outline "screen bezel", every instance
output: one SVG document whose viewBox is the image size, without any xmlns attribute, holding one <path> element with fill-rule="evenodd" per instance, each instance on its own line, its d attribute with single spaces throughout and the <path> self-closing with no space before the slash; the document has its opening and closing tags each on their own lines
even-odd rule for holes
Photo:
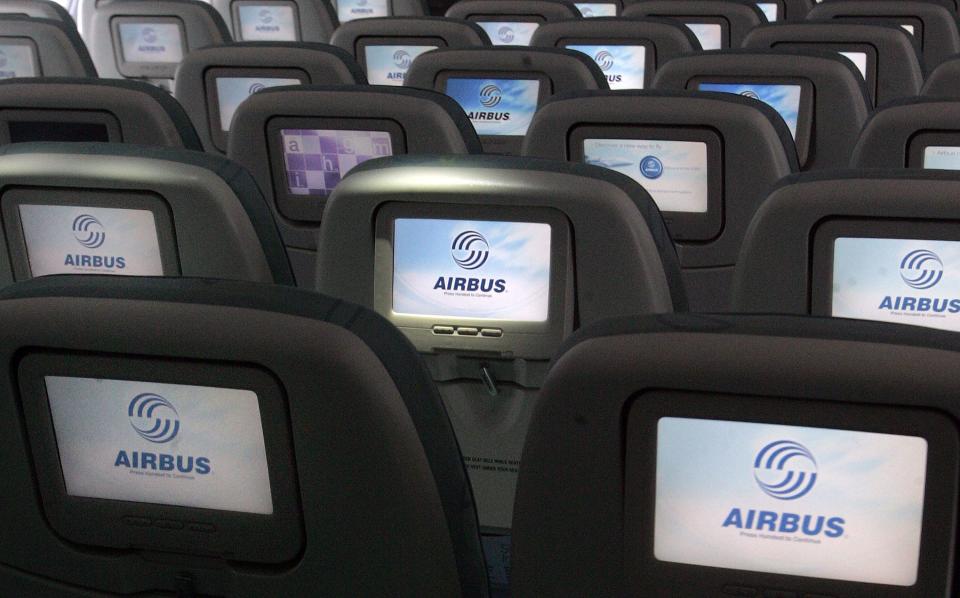
<svg viewBox="0 0 960 598">
<path fill-rule="evenodd" d="M 954 526 L 942 524 L 956 519 L 958 444 L 957 430 L 947 417 L 935 411 L 875 405 L 817 401 L 787 397 L 767 397 L 704 393 L 664 389 L 641 393 L 631 399 L 626 415 L 624 482 L 624 546 L 628 588 L 652 593 L 677 587 L 689 588 L 691 594 L 706 596 L 715 594 L 719 587 L 758 587 L 807 594 L 841 595 L 852 598 L 898 598 L 943 595 L 949 575 Z M 654 555 L 658 422 L 663 417 L 707 419 L 821 428 L 921 437 L 928 441 L 927 466 L 917 583 L 908 587 L 739 570 L 660 561 Z M 631 461 L 631 455 L 643 456 Z"/>
<path fill-rule="evenodd" d="M 399 122 L 383 118 L 349 118 L 295 117 L 278 116 L 269 119 L 266 124 L 267 146 L 275 203 L 280 214 L 292 221 L 317 222 L 321 220 L 326 203 L 330 195 L 302 195 L 290 193 L 288 187 L 281 129 L 306 129 L 360 131 L 382 131 L 390 134 L 393 156 L 406 153 L 406 137 L 403 128 Z"/>
<path fill-rule="evenodd" d="M 109 142 L 122 142 L 123 138 L 120 124 L 116 116 L 106 111 L 89 110 L 65 110 L 23 109 L 9 108 L 0 110 L 0 144 L 8 144 L 13 142 L 10 127 L 11 123 L 38 123 L 49 126 L 77 124 L 103 126 L 106 130 Z"/>
<path fill-rule="evenodd" d="M 118 70 L 123 77 L 134 78 L 150 78 L 173 79 L 180 62 L 159 62 L 155 63 L 133 62 L 127 61 L 123 54 L 120 32 L 120 26 L 124 24 L 146 25 L 153 24 L 173 24 L 179 28 L 181 48 L 181 55 L 185 57 L 189 51 L 186 35 L 186 26 L 179 17 L 143 15 L 145 16 L 119 16 L 111 18 L 110 27 L 113 44 L 114 54 Z"/>
<path fill-rule="evenodd" d="M 811 50 L 839 52 L 860 52 L 866 54 L 867 62 L 867 71 L 865 81 L 872 103 L 876 106 L 877 98 L 877 75 L 878 49 L 873 45 L 866 42 L 861 43 L 853 42 L 808 42 L 787 41 L 774 44 L 771 49 L 800 50 Z"/>
<path fill-rule="evenodd" d="M 508 356 L 549 359 L 558 345 L 573 330 L 574 296 L 570 223 L 563 213 L 553 208 L 448 204 L 389 203 L 378 210 L 375 223 L 374 309 L 403 331 L 421 352 L 432 352 L 438 349 L 496 351 Z M 541 322 L 529 322 L 461 317 L 397 314 L 393 312 L 394 224 L 397 219 L 436 219 L 542 223 L 551 226 L 550 289 L 547 319 Z M 473 327 L 503 330 L 501 337 L 490 337 L 434 334 L 433 326 Z"/>
<path fill-rule="evenodd" d="M 367 59 L 366 53 L 368 48 L 372 47 L 391 46 L 429 46 L 434 45 L 439 49 L 449 47 L 443 38 L 430 36 L 399 36 L 395 37 L 383 36 L 361 36 L 356 39 L 354 46 L 355 55 L 362 66 L 365 73 L 368 72 Z"/>
<path fill-rule="evenodd" d="M 298 79 L 301 85 L 308 85 L 311 81 L 307 72 L 298 68 L 260 68 L 246 67 L 242 68 L 224 67 L 215 67 L 204 70 L 204 86 L 206 98 L 206 107 L 210 136 L 215 147 L 223 152 L 227 151 L 229 136 L 229 132 L 220 129 L 220 109 L 219 96 L 216 83 L 218 79 L 251 77 L 256 78 L 279 78 Z"/>
<path fill-rule="evenodd" d="M 35 41 L 29 38 L 16 36 L 0 37 L 0 45 L 25 47 L 30 51 L 35 73 L 29 76 L 19 76 L 16 78 L 43 77 L 43 70 L 38 49 Z"/>
<path fill-rule="evenodd" d="M 160 196 L 151 192 L 107 189 L 74 189 L 43 187 L 14 186 L 4 190 L 0 196 L 0 211 L 3 217 L 3 225 L 15 281 L 33 278 L 26 241 L 19 209 L 21 205 L 38 205 L 143 210 L 151 212 L 155 220 L 160 258 L 164 276 L 180 276 L 181 268 L 172 212 L 168 203 Z"/>
<path fill-rule="evenodd" d="M 172 552 L 218 557 L 238 561 L 275 564 L 290 561 L 303 550 L 304 536 L 287 401 L 282 385 L 270 372 L 254 365 L 123 356 L 94 355 L 85 353 L 32 351 L 23 357 L 17 367 L 21 407 L 30 442 L 34 472 L 42 505 L 52 529 L 60 536 L 76 544 L 114 549 Z M 271 515 L 245 513 L 169 505 L 73 496 L 67 495 L 44 376 L 60 376 L 163 383 L 249 390 L 258 396 L 274 511 Z"/>
<path fill-rule="evenodd" d="M 237 41 L 268 41 L 268 43 L 276 43 L 271 40 L 245 40 L 242 36 L 242 23 L 240 17 L 240 8 L 246 6 L 271 6 L 288 7 L 292 10 L 295 39 L 291 42 L 302 42 L 301 26 L 298 7 L 297 3 L 287 0 L 236 0 L 231 3 L 231 16 L 233 27 L 234 35 Z"/>
<path fill-rule="evenodd" d="M 662 127 L 622 125 L 580 125 L 568 130 L 567 153 L 570 161 L 583 162 L 585 157 L 583 142 L 587 139 L 631 139 L 649 141 L 684 141 L 705 143 L 707 148 L 708 195 L 706 213 L 661 211 L 672 237 L 678 241 L 708 241 L 716 238 L 722 233 L 724 222 L 724 162 L 722 138 L 719 132 L 711 128 L 699 126 L 683 127 L 678 126 Z"/>
<path fill-rule="evenodd" d="M 928 170 L 923 166 L 924 158 L 924 153 L 927 147 L 934 146 L 939 146 L 960 147 L 960 129 L 953 131 L 935 131 L 929 130 L 917 131 L 908 139 L 906 156 L 904 156 L 904 167 L 915 169 Z M 941 169 L 928 169 L 931 170 L 943 170 Z"/>
<path fill-rule="evenodd" d="M 924 46 L 924 25 L 922 19 L 916 16 L 906 15 L 873 16 L 867 15 L 835 15 L 832 19 L 854 23 L 867 24 L 874 24 L 894 26 L 903 31 L 913 40 L 915 40 L 918 48 L 922 49 Z M 902 25 L 911 25 L 914 29 L 913 35 L 899 27 Z"/>
<path fill-rule="evenodd" d="M 909 220 L 905 219 L 848 219 L 836 218 L 823 221 L 811 232 L 812 248 L 809 296 L 809 310 L 812 315 L 831 317 L 833 297 L 833 273 L 835 240 L 842 237 L 888 239 L 922 239 L 942 241 L 960 241 L 960 220 L 952 221 Z"/>
<path fill-rule="evenodd" d="M 656 44 L 646 38 L 608 38 L 565 37 L 558 40 L 555 47 L 566 49 L 574 45 L 613 46 L 641 46 L 645 48 L 644 63 L 644 89 L 648 89 L 656 69 Z M 593 61 L 593 56 L 588 57 Z"/>
<path fill-rule="evenodd" d="M 446 87 L 450 79 L 466 79 L 535 80 L 539 82 L 537 105 L 535 110 L 539 108 L 549 96 L 553 94 L 552 80 L 544 73 L 536 71 L 525 72 L 519 71 L 505 71 L 501 72 L 485 70 L 444 70 L 437 73 L 434 82 L 434 89 L 446 95 Z M 519 152 L 525 135 L 482 135 L 478 133 L 484 153 L 501 154 L 515 154 Z"/>
<path fill-rule="evenodd" d="M 700 92 L 699 85 L 712 83 L 721 84 L 766 85 L 792 85 L 801 87 L 801 94 L 798 108 L 797 133 L 794 141 L 801 166 L 807 163 L 810 151 L 810 142 L 812 137 L 815 117 L 814 104 L 815 87 L 811 81 L 803 78 L 775 76 L 768 77 L 719 75 L 715 76 L 705 75 L 697 75 L 687 81 L 686 89 Z M 706 93 L 726 93 L 724 92 L 710 92 L 706 90 L 701 90 Z M 777 110 L 771 106 L 770 109 Z"/>
</svg>

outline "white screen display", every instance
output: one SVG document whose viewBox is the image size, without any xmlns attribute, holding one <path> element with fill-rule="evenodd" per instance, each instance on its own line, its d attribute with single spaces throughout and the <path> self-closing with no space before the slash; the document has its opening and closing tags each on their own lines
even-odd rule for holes
<svg viewBox="0 0 960 598">
<path fill-rule="evenodd" d="M 6 44 L 0 43 L 0 79 L 4 79 L 18 77 L 33 77 L 38 75 L 32 47 L 26 44 Z"/>
<path fill-rule="evenodd" d="M 19 205 L 19 211 L 31 273 L 34 277 L 52 274 L 94 274 L 162 276 L 163 272 L 156 222 L 153 214 L 150 210 L 31 204 Z"/>
<path fill-rule="evenodd" d="M 293 7 L 288 5 L 239 5 L 238 10 L 240 25 L 240 39 L 244 41 L 298 41 L 298 35 Z"/>
<path fill-rule="evenodd" d="M 249 390 L 101 379 L 46 376 L 45 380 L 67 494 L 75 496 L 272 515 L 273 507 L 258 396 Z"/>
<path fill-rule="evenodd" d="M 758 2 L 756 5 L 764 14 L 768 22 L 776 22 L 778 19 L 778 5 L 775 3 Z"/>
<path fill-rule="evenodd" d="M 427 45 L 423 46 L 395 45 L 384 45 L 382 46 L 366 46 L 365 51 L 365 60 L 368 82 L 374 85 L 382 85 L 403 86 L 407 71 L 415 58 L 425 52 L 436 49 L 437 46 Z"/>
<path fill-rule="evenodd" d="M 832 316 L 910 324 L 960 332 L 960 241 L 862 238 L 837 238 L 834 243 L 832 291 Z"/>
<path fill-rule="evenodd" d="M 924 149 L 923 162 L 923 168 L 928 169 L 955 170 L 960 170 L 960 147 L 950 146 L 929 146 Z"/>
<path fill-rule="evenodd" d="M 913 25 L 907 24 L 901 24 L 900 26 L 911 35 L 915 35 L 915 28 Z"/>
<path fill-rule="evenodd" d="M 483 28 L 493 45 L 507 45 L 528 46 L 534 33 L 539 26 L 537 22 L 501 22 L 477 22 L 476 24 Z"/>
<path fill-rule="evenodd" d="M 816 428 L 699 419 L 661 418 L 658 424 L 657 440 L 654 551 L 657 560 L 712 567 L 899 586 L 913 586 L 917 579 L 924 502 L 927 441 L 918 437 Z"/>
<path fill-rule="evenodd" d="M 642 185 L 652 197 L 661 211 L 705 213 L 708 209 L 708 160 L 706 143 L 681 141 L 617 139 L 585 139 L 583 145 L 585 162 L 618 171 L 632 178 Z"/>
<path fill-rule="evenodd" d="M 398 314 L 537 322 L 546 321 L 548 316 L 550 285 L 551 226 L 543 223 L 425 219 L 396 219 L 394 227 L 393 311 Z"/>
<path fill-rule="evenodd" d="M 446 82 L 445 93 L 457 101 L 470 119 L 478 135 L 493 135 L 524 136 L 538 107 L 540 81 L 536 80 L 508 79 L 483 79 L 451 78 Z"/>
<path fill-rule="evenodd" d="M 612 3 L 575 3 L 576 7 L 584 18 L 601 17 L 613 17 L 617 16 L 617 5 Z"/>
<path fill-rule="evenodd" d="M 300 79 L 285 78 L 233 77 L 222 77 L 216 79 L 217 96 L 221 131 L 228 132 L 234 115 L 239 105 L 251 95 L 266 88 L 301 84 Z"/>
<path fill-rule="evenodd" d="M 131 63 L 179 63 L 183 57 L 182 31 L 180 25 L 172 23 L 120 23 L 119 28 L 121 40 L 121 49 L 124 60 Z"/>
<path fill-rule="evenodd" d="M 867 55 L 863 52 L 849 52 L 841 51 L 840 54 L 853 62 L 856 66 L 864 79 L 867 77 Z"/>
<path fill-rule="evenodd" d="M 703 50 L 717 50 L 723 47 L 722 27 L 717 24 L 708 24 L 684 23 L 686 27 L 692 31 L 700 43 Z"/>
<path fill-rule="evenodd" d="M 621 45 L 570 45 L 565 48 L 578 51 L 591 57 L 604 73 L 610 89 L 644 89 L 646 50 L 645 46 Z"/>
<path fill-rule="evenodd" d="M 337 0 L 336 5 L 339 21 L 342 23 L 357 19 L 376 17 L 383 17 L 390 16 L 390 12 L 388 0 Z"/>
</svg>

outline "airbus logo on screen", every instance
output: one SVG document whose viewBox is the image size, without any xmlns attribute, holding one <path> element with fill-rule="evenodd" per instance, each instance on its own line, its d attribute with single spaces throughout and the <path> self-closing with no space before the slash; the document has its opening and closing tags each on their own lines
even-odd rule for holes
<svg viewBox="0 0 960 598">
<path fill-rule="evenodd" d="M 476 231 L 468 230 L 458 233 L 453 240 L 451 248 L 451 256 L 454 262 L 461 268 L 465 270 L 477 270 L 486 264 L 490 254 L 490 245 L 484 236 Z M 432 290 L 440 290 L 449 292 L 482 293 L 502 293 L 506 291 L 506 281 L 502 279 L 451 276 L 439 276 Z"/>
<path fill-rule="evenodd" d="M 937 254 L 927 249 L 916 249 L 908 252 L 899 262 L 899 271 L 902 282 L 914 290 L 925 291 L 935 288 L 941 281 L 944 273 L 944 263 Z M 911 312 L 919 315 L 954 314 L 960 313 L 960 298 L 942 297 L 928 297 L 894 296 L 886 295 L 881 301 L 878 309 L 894 312 Z"/>
<path fill-rule="evenodd" d="M 781 439 L 766 443 L 758 452 L 753 461 L 753 478 L 756 485 L 766 496 L 781 501 L 794 501 L 806 497 L 816 485 L 818 478 L 818 465 L 811 451 L 805 445 L 793 440 Z M 782 537 L 765 536 L 764 532 L 784 534 L 796 534 L 804 541 L 820 543 L 819 537 L 836 538 L 843 536 L 846 522 L 843 517 L 836 516 L 805 514 L 750 508 L 735 507 L 730 510 L 721 527 L 741 529 L 741 535 L 782 540 Z"/>
<path fill-rule="evenodd" d="M 273 12 L 268 8 L 263 8 L 258 12 L 259 24 L 254 28 L 258 32 L 278 32 L 280 29 L 279 25 L 273 24 L 275 18 Z"/>
<path fill-rule="evenodd" d="M 930 289 L 939 283 L 943 275 L 943 263 L 937 254 L 925 249 L 917 249 L 906 254 L 900 262 L 900 275 L 905 284 L 915 289 L 922 290 Z"/>
<path fill-rule="evenodd" d="M 393 54 L 393 60 L 395 65 L 399 68 L 404 70 L 408 69 L 412 61 L 410 54 L 406 50 L 400 49 Z"/>
<path fill-rule="evenodd" d="M 604 71 L 610 70 L 614 65 L 614 57 L 608 50 L 601 50 L 593 57 L 598 66 Z"/>
<path fill-rule="evenodd" d="M 252 84 L 248 89 L 248 94 L 251 95 L 258 92 L 263 90 L 267 87 L 262 83 L 257 82 Z"/>
<path fill-rule="evenodd" d="M 640 171 L 643 177 L 653 180 L 661 177 L 663 173 L 664 168 L 661 160 L 655 156 L 649 155 L 641 160 L 639 164 Z"/>
<path fill-rule="evenodd" d="M 144 43 L 139 45 L 138 46 L 138 50 L 142 52 L 161 53 L 166 51 L 166 46 L 156 44 L 159 39 L 155 29 L 151 27 L 144 27 L 141 31 L 140 37 Z"/>
<path fill-rule="evenodd" d="M 101 248 L 107 240 L 105 228 L 99 219 L 89 214 L 79 214 L 72 222 L 72 232 L 77 242 L 85 249 L 92 250 Z M 126 267 L 126 258 L 122 256 L 92 255 L 81 253 L 67 254 L 64 259 L 64 265 L 76 268 L 78 272 L 101 271 L 99 272 L 121 270 Z"/>
<path fill-rule="evenodd" d="M 0 79 L 12 78 L 17 76 L 15 70 L 0 70 Z M 8 59 L 5 53 L 0 49 L 0 69 L 2 69 L 8 65 Z"/>
<path fill-rule="evenodd" d="M 180 427 L 179 415 L 176 409 L 165 397 L 152 393 L 142 393 L 133 398 L 128 407 L 128 414 L 131 425 L 140 437 L 150 442 L 157 443 L 167 443 L 174 439 L 178 434 Z"/>
<path fill-rule="evenodd" d="M 107 238 L 102 223 L 94 216 L 87 214 L 81 214 L 74 219 L 72 226 L 73 233 L 77 241 L 83 246 L 89 249 L 96 249 L 101 247 Z"/>
<path fill-rule="evenodd" d="M 770 443 L 763 447 L 756 457 L 754 464 L 754 477 L 761 490 L 769 496 L 782 500 L 793 500 L 803 497 L 813 489 L 817 479 L 816 460 L 807 448 L 797 442 L 788 440 L 779 440 Z"/>
<path fill-rule="evenodd" d="M 584 7 L 580 9 L 581 15 L 584 18 L 591 18 L 595 16 L 592 8 L 588 6 L 584 6 Z"/>
<path fill-rule="evenodd" d="M 155 445 L 167 445 L 177 439 L 181 432 L 180 416 L 172 402 L 157 393 L 147 392 L 135 395 L 128 405 L 127 414 L 131 427 L 139 438 Z M 156 453 L 151 451 L 120 449 L 114 461 L 114 467 L 124 467 L 135 473 L 160 477 L 172 477 L 189 478 L 191 474 L 204 475 L 211 473 L 212 467 L 209 457 L 163 453 Z"/>
<path fill-rule="evenodd" d="M 508 26 L 503 26 L 499 28 L 497 33 L 498 37 L 503 43 L 508 44 L 513 42 L 515 38 L 515 34 L 512 28 Z"/>
<path fill-rule="evenodd" d="M 479 233 L 475 231 L 463 231 L 454 238 L 451 250 L 454 261 L 462 268 L 468 270 L 473 270 L 482 267 L 486 262 L 489 256 L 489 245 L 485 238 Z"/>
<path fill-rule="evenodd" d="M 751 90 L 746 90 L 739 93 L 741 94 L 738 95 L 756 100 L 760 100 L 760 99 L 759 95 L 755 92 Z"/>
<path fill-rule="evenodd" d="M 497 106 L 501 102 L 502 96 L 502 91 L 497 85 L 489 84 L 480 89 L 480 104 L 487 108 L 492 108 Z"/>
</svg>

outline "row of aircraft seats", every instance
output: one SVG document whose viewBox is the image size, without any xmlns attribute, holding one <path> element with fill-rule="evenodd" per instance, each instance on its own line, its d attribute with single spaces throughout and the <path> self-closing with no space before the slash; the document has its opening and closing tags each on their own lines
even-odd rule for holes
<svg viewBox="0 0 960 598">
<path fill-rule="evenodd" d="M 416 0 L 295 1 L 81 0 L 66 8 L 45 0 L 0 0 L 0 174 L 0 328 L 0 352 L 6 354 L 2 465 L 8 490 L 0 515 L 15 542 L 0 542 L 0 590 L 22 596 L 504 595 L 531 596 L 955 596 L 960 410 L 951 400 L 959 351 L 958 329 L 956 192 L 960 192 L 960 49 L 955 5 L 947 0 L 777 0 L 650 0 L 572 5 L 561 0 L 460 0 L 437 18 Z"/>
</svg>

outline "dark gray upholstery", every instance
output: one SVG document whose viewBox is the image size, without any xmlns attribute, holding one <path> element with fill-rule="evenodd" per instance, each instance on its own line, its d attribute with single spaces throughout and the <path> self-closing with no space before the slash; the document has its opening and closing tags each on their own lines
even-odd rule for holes
<svg viewBox="0 0 960 598">
<path fill-rule="evenodd" d="M 571 20 L 541 25 L 534 33 L 530 46 L 563 48 L 572 43 L 590 45 L 594 39 L 597 45 L 618 45 L 643 44 L 653 56 L 652 65 L 647 64 L 644 73 L 644 85 L 648 86 L 656 72 L 657 68 L 673 58 L 701 50 L 699 42 L 690 30 L 677 22 L 664 19 L 646 18 L 637 18 L 598 17 L 589 19 Z M 610 73 L 605 71 L 609 84 L 613 68 Z M 617 87 L 611 84 L 611 88 Z"/>
<path fill-rule="evenodd" d="M 957 82 L 960 77 L 960 56 L 951 56 L 936 66 L 927 77 L 921 92 L 922 96 L 960 98 L 960 83 Z"/>
<path fill-rule="evenodd" d="M 35 189 L 25 203 L 36 205 L 62 205 L 79 213 L 98 208 L 149 210 L 143 203 L 153 205 L 153 224 L 158 233 L 161 255 L 165 255 L 163 239 L 170 239 L 169 257 L 165 259 L 164 274 L 293 284 L 293 276 L 275 224 L 266 203 L 249 173 L 228 160 L 199 152 L 176 149 L 100 143 L 35 143 L 0 146 L 0 175 L 7 184 L 4 190 L 5 220 L 1 282 L 5 285 L 12 282 L 20 264 L 18 279 L 29 278 L 33 270 L 25 268 L 30 252 L 23 232 L 10 220 L 17 212 L 13 194 L 24 195 L 22 189 Z M 111 245 L 109 240 L 127 226 L 134 226 L 129 214 L 118 219 L 115 229 L 100 223 L 107 240 L 94 247 L 72 242 L 74 234 L 68 227 L 42 238 L 54 252 L 62 243 L 77 255 L 122 254 L 133 250 L 125 245 Z M 119 268 L 112 273 L 121 274 L 130 271 Z M 101 267 L 86 272 L 104 273 Z"/>
<path fill-rule="evenodd" d="M 929 132 L 956 137 L 955 141 L 960 143 L 960 98 L 949 97 L 925 96 L 916 98 L 908 98 L 889 104 L 874 112 L 864 126 L 853 152 L 850 168 L 873 168 L 894 169 L 906 167 L 922 168 L 922 160 L 912 162 L 911 150 L 918 141 L 917 136 Z M 944 140 L 936 145 L 949 145 Z"/>
<path fill-rule="evenodd" d="M 960 175 L 954 172 L 927 170 L 896 170 L 887 168 L 803 174 L 785 179 L 774 189 L 757 214 L 745 239 L 735 275 L 733 289 L 733 307 L 736 312 L 810 314 L 815 303 L 813 261 L 815 238 L 822 226 L 831 222 L 861 222 L 878 230 L 887 230 L 886 234 L 875 233 L 867 236 L 910 237 L 910 223 L 938 223 L 948 230 L 958 231 L 957 211 L 960 188 Z M 882 263 L 878 267 L 899 269 L 899 263 Z M 910 287 L 898 287 L 898 292 L 912 293 Z M 900 227 L 899 233 L 890 229 Z"/>
<path fill-rule="evenodd" d="M 767 22 L 765 16 L 755 3 L 748 0 L 643 0 L 626 6 L 623 13 L 625 18 L 648 17 L 660 17 L 673 19 L 685 23 L 716 22 L 726 27 L 721 43 L 721 48 L 739 48 L 746 35 L 751 29 Z M 702 21 L 705 17 L 709 21 Z"/>
<path fill-rule="evenodd" d="M 463 219 L 464 210 L 499 210 L 508 221 L 510 210 L 548 208 L 568 222 L 574 284 L 569 315 L 553 312 L 552 322 L 566 321 L 575 327 L 615 314 L 669 312 L 686 308 L 676 255 L 657 208 L 640 186 L 621 174 L 592 166 L 526 158 L 483 156 L 441 157 L 405 156 L 368 162 L 356 168 L 337 188 L 327 205 L 318 243 L 317 291 L 364 305 L 375 306 L 375 223 L 378 213 L 389 205 L 411 210 L 425 209 L 448 210 L 443 218 Z M 501 533 L 510 528 L 513 487 L 523 439 L 547 363 L 545 358 L 521 358 L 519 349 L 502 354 L 495 344 L 476 339 L 483 351 L 421 349 L 454 423 L 477 495 L 481 526 Z M 492 397 L 481 377 L 482 369 L 492 372 L 497 395 Z"/>
<path fill-rule="evenodd" d="M 666 417 L 732 420 L 918 436 L 930 432 L 915 429 L 917 417 L 930 417 L 946 437 L 946 452 L 929 458 L 927 467 L 945 473 L 941 490 L 949 501 L 928 514 L 925 507 L 923 535 L 937 536 L 920 559 L 921 578 L 908 590 L 924 596 L 951 596 L 957 591 L 951 575 L 955 526 L 952 522 L 956 510 L 957 404 L 960 344 L 955 334 L 887 324 L 782 316 L 675 315 L 609 320 L 578 332 L 558 354 L 547 380 L 529 432 L 518 484 L 514 536 L 514 596 L 671 596 L 680 594 L 702 596 L 877 596 L 889 586 L 857 584 L 808 576 L 745 572 L 727 568 L 675 564 L 654 558 L 654 505 L 657 425 Z M 728 477 L 750 485 L 731 487 L 764 498 L 751 475 L 750 463 L 733 462 Z M 783 509 L 803 514 L 804 499 L 781 504 Z M 877 460 L 849 455 L 869 471 L 877 466 Z M 715 494 L 703 492 L 704 509 L 716 505 Z M 691 493 L 705 491 L 704 485 L 686 477 Z M 934 474 L 927 478 L 928 493 L 942 481 Z M 723 448 L 741 441 L 741 434 L 731 434 Z M 702 452 L 691 447 L 689 455 L 696 461 Z M 697 536 L 700 528 L 688 525 L 686 532 Z"/>
<path fill-rule="evenodd" d="M 50 123 L 50 136 L 57 136 L 56 123 L 100 123 L 119 138 L 111 141 L 145 145 L 154 145 L 196 150 L 203 150 L 199 138 L 183 108 L 167 93 L 152 85 L 138 81 L 44 77 L 32 79 L 20 79 L 0 82 L 0 142 L 7 143 L 13 141 L 9 128 L 11 123 Z"/>
<path fill-rule="evenodd" d="M 660 69 L 652 87 L 661 90 L 696 89 L 695 79 L 758 80 L 774 83 L 786 81 L 807 82 L 813 87 L 812 118 L 806 152 L 802 145 L 798 145 L 800 168 L 805 171 L 833 168 L 848 163 L 857 136 L 870 111 L 871 103 L 862 77 L 854 64 L 835 53 L 796 50 L 791 52 L 772 50 L 727 50 L 677 58 Z"/>
<path fill-rule="evenodd" d="M 268 89 L 254 95 L 242 104 L 235 118 L 236 127 L 231 134 L 229 157 L 250 171 L 265 194 L 277 220 L 300 287 L 312 288 L 316 266 L 316 236 L 320 227 L 319 216 L 311 219 L 296 218 L 282 213 L 278 206 L 277 193 L 286 190 L 286 173 L 276 171 L 271 160 L 281 149 L 277 139 L 271 139 L 267 132 L 267 123 L 278 117 L 302 118 L 304 128 L 312 121 L 343 119 L 344 123 L 355 123 L 391 121 L 401 129 L 403 147 L 396 150 L 411 154 L 460 154 L 480 152 L 479 140 L 462 110 L 453 100 L 439 93 L 417 89 L 360 86 L 326 87 L 311 86 Z M 303 196 L 306 201 L 322 208 L 327 198 Z"/>
<path fill-rule="evenodd" d="M 200 0 L 98 0 L 93 7 L 87 7 L 89 16 L 81 15 L 84 38 L 87 42 L 92 57 L 101 76 L 107 78 L 141 78 L 154 80 L 171 90 L 175 72 L 175 66 L 160 65 L 149 74 L 142 72 L 129 75 L 123 74 L 121 66 L 122 53 L 119 39 L 114 39 L 114 20 L 119 17 L 141 17 L 147 19 L 165 18 L 173 19 L 183 26 L 185 48 L 182 55 L 203 47 L 222 44 L 231 41 L 229 29 L 217 11 L 209 4 Z"/>
<path fill-rule="evenodd" d="M 486 596 L 486 585 L 470 488 L 440 398 L 409 343 L 395 329 L 369 310 L 309 292 L 269 285 L 195 279 L 120 279 L 113 277 L 50 277 L 22 283 L 0 292 L 0 320 L 18 324 L 1 326 L 0 357 L 5 364 L 2 409 L 6 411 L 7 441 L 2 457 L 5 476 L 4 525 L 23 540 L 0 545 L 0 587 L 5 594 L 24 596 L 158 595 L 257 596 Z M 216 540 L 218 530 L 194 538 L 198 544 L 177 553 L 134 546 L 111 550 L 92 542 L 65 543 L 44 517 L 51 506 L 36 490 L 35 480 L 46 462 L 32 459 L 19 407 L 22 402 L 43 400 L 41 395 L 18 392 L 18 367 L 45 351 L 62 355 L 61 366 L 76 367 L 82 356 L 103 355 L 124 379 L 175 384 L 198 384 L 193 375 L 213 387 L 242 388 L 228 368 L 253 367 L 269 376 L 282 391 L 283 410 L 279 430 L 291 449 L 289 470 L 271 472 L 271 476 L 291 474 L 281 482 L 294 488 L 295 517 L 299 523 L 299 547 L 287 561 L 266 565 L 234 560 L 229 553 L 204 553 L 201 544 Z M 164 507 L 154 504 L 112 501 L 116 512 L 151 521 Z M 144 538 L 171 541 L 197 532 L 157 527 Z M 145 361 L 155 369 L 126 376 L 121 372 Z M 131 434 L 130 444 L 149 451 L 157 448 Z M 81 322 L 98 334 L 66 334 Z M 255 546 L 262 538 L 246 534 L 241 543 Z M 266 435 L 267 412 L 262 408 L 267 446 L 279 440 Z M 195 511 L 176 517 L 201 517 Z M 181 432 L 189 435 L 186 417 Z"/>
<path fill-rule="evenodd" d="M 878 23 L 899 25 L 903 23 L 917 25 L 921 28 L 919 44 L 925 72 L 929 73 L 948 57 L 960 52 L 960 34 L 955 7 L 948 8 L 949 3 L 941 3 L 924 0 L 837 0 L 826 3 L 820 3 L 809 12 L 807 18 L 811 20 L 836 19 L 846 22 Z"/>
<path fill-rule="evenodd" d="M 244 5 L 268 11 L 257 16 L 266 26 L 275 25 L 276 16 L 269 11 L 278 7 L 289 6 L 293 11 L 295 28 L 294 39 L 276 39 L 276 34 L 259 34 L 265 37 L 254 39 L 245 39 L 242 34 L 240 16 L 240 2 L 228 0 L 213 0 L 212 4 L 218 11 L 231 30 L 233 38 L 238 41 L 297 41 L 326 43 L 339 24 L 332 4 L 327 0 L 290 0 L 279 4 L 267 1 L 259 5 L 254 1 Z"/>
<path fill-rule="evenodd" d="M 742 240 L 750 222 L 774 184 L 781 178 L 799 170 L 789 130 L 771 107 L 733 95 L 697 92 L 612 91 L 575 93 L 556 97 L 543 106 L 535 116 L 524 142 L 523 155 L 571 161 L 572 143 L 569 138 L 578 128 L 594 126 L 615 128 L 617 133 L 608 133 L 614 138 L 636 136 L 647 139 L 658 139 L 636 131 L 645 127 L 667 129 L 672 131 L 711 130 L 718 136 L 721 156 L 708 156 L 708 160 L 720 163 L 722 198 L 710 198 L 721 203 L 721 227 L 704 238 L 681 237 L 683 229 L 672 228 L 692 311 L 726 311 L 729 307 L 730 283 Z M 666 225 L 671 228 L 678 213 L 665 213 Z M 748 163 L 734 157 L 751 155 Z"/>
<path fill-rule="evenodd" d="M 37 76 L 84 77 L 97 77 L 97 72 L 84 44 L 72 23 L 46 18 L 35 18 L 17 15 L 0 15 L 0 42 L 7 40 L 11 42 L 26 39 L 32 43 L 36 61 Z"/>
<path fill-rule="evenodd" d="M 878 106 L 896 99 L 917 96 L 923 83 L 923 71 L 915 43 L 908 33 L 893 25 L 866 25 L 833 21 L 809 21 L 805 23 L 794 23 L 760 26 L 749 33 L 743 43 L 743 48 L 774 49 L 810 48 L 837 49 L 849 44 L 865 46 L 876 55 L 872 59 L 875 63 L 875 81 L 867 87 L 874 105 Z M 868 69 L 871 58 L 868 56 Z"/>
<path fill-rule="evenodd" d="M 61 21 L 66 25 L 76 27 L 73 19 L 68 11 L 62 6 L 52 0 L 3 0 L 0 4 L 0 14 L 9 14 L 24 15 L 29 17 L 50 19 Z"/>
<path fill-rule="evenodd" d="M 186 55 L 178 70 L 174 95 L 187 111 L 200 136 L 206 151 L 216 153 L 227 153 L 226 132 L 220 133 L 220 113 L 211 89 L 211 69 L 232 69 L 243 72 L 225 77 L 274 77 L 292 79 L 300 78 L 305 85 L 346 85 L 365 84 L 366 80 L 360 68 L 349 54 L 337 47 L 320 43 L 268 42 L 237 42 L 198 50 Z"/>
</svg>

